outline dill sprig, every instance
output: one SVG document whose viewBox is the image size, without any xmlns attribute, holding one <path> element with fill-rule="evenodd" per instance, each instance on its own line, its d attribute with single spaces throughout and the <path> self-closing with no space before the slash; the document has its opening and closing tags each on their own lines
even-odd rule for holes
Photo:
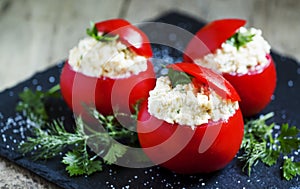
<svg viewBox="0 0 300 189">
<path fill-rule="evenodd" d="M 137 144 L 137 135 L 134 131 L 135 125 L 133 124 L 128 129 L 123 127 L 118 121 L 116 115 L 131 118 L 136 118 L 136 115 L 129 116 L 124 114 L 120 114 L 104 116 L 94 109 L 90 110 L 91 114 L 98 120 L 98 124 L 94 125 L 85 123 L 81 117 L 75 118 L 75 125 L 72 132 L 66 130 L 64 123 L 60 120 L 49 121 L 44 103 L 46 98 L 53 97 L 59 88 L 56 87 L 44 92 L 25 90 L 20 94 L 20 101 L 16 109 L 27 113 L 29 119 L 37 124 L 37 126 L 31 129 L 31 136 L 27 137 L 26 142 L 19 144 L 19 152 L 25 155 L 29 155 L 34 161 L 41 159 L 48 159 L 62 154 L 62 163 L 66 165 L 66 170 L 70 176 L 85 175 L 89 175 L 95 172 L 102 170 L 102 164 L 113 164 L 126 153 L 127 149 L 125 145 L 120 145 L 113 141 L 118 140 L 125 140 L 132 144 Z M 102 130 L 98 128 L 104 128 Z"/>
</svg>

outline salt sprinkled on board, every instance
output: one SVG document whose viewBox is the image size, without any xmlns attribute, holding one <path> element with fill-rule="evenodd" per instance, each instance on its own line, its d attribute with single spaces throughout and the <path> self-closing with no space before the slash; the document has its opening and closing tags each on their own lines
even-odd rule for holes
<svg viewBox="0 0 300 189">
<path fill-rule="evenodd" d="M 54 76 L 50 76 L 48 79 L 49 83 L 54 83 L 56 79 Z"/>
<path fill-rule="evenodd" d="M 33 79 L 32 82 L 33 85 L 37 85 L 38 84 L 38 80 L 37 79 Z"/>
<path fill-rule="evenodd" d="M 292 80 L 289 80 L 288 82 L 288 86 L 291 87 L 293 87 L 294 83 Z"/>
<path fill-rule="evenodd" d="M 36 88 L 37 91 L 42 91 L 42 86 L 38 85 Z"/>
<path fill-rule="evenodd" d="M 8 95 L 11 97 L 14 96 L 14 92 L 13 91 L 9 91 Z"/>
<path fill-rule="evenodd" d="M 271 97 L 271 100 L 274 101 L 275 99 L 275 97 L 274 93 Z"/>
</svg>

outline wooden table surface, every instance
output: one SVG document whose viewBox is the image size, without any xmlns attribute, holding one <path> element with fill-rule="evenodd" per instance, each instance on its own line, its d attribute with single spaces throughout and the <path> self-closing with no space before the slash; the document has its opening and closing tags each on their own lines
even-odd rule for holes
<svg viewBox="0 0 300 189">
<path fill-rule="evenodd" d="M 85 36 L 85 30 L 89 25 L 89 21 L 99 21 L 111 18 L 121 17 L 126 19 L 133 23 L 137 23 L 154 18 L 167 11 L 176 10 L 206 21 L 211 21 L 215 19 L 233 17 L 242 18 L 248 20 L 248 26 L 253 26 L 263 30 L 263 36 L 269 41 L 274 51 L 300 60 L 300 0 L 249 0 L 245 1 L 239 0 L 153 0 L 75 0 L 0 0 L 0 91 L 13 86 L 37 72 L 57 63 L 62 60 L 66 59 L 70 48 L 77 44 L 79 40 Z M 58 188 L 53 184 L 48 182 L 36 175 L 0 157 L 0 188 Z"/>
</svg>

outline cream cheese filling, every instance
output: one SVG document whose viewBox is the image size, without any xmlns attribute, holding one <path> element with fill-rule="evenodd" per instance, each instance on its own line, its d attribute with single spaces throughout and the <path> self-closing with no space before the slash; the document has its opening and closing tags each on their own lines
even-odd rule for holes
<svg viewBox="0 0 300 189">
<path fill-rule="evenodd" d="M 266 54 L 270 53 L 270 46 L 266 40 L 262 36 L 262 31 L 251 27 L 248 31 L 252 34 L 254 34 L 253 40 L 247 43 L 243 46 L 238 49 L 234 46 L 225 42 L 221 46 L 221 48 L 217 49 L 215 52 L 208 54 L 201 59 L 194 60 L 196 64 L 209 68 L 219 73 L 244 74 L 250 71 L 260 70 L 268 64 L 268 60 Z M 242 33 L 247 32 L 247 28 L 242 27 L 238 30 Z"/>
<path fill-rule="evenodd" d="M 234 115 L 236 111 L 239 107 L 238 102 L 232 102 L 229 100 L 222 99 L 218 94 L 211 90 L 209 96 L 203 92 L 199 92 L 195 93 L 195 89 L 193 84 L 178 85 L 173 89 L 169 77 L 164 76 L 157 79 L 156 86 L 150 93 L 148 100 L 148 109 L 149 113 L 157 118 L 165 121 L 172 124 L 177 123 L 181 125 L 187 125 L 193 127 L 209 122 L 209 120 L 216 121 L 222 120 L 227 121 L 230 117 Z"/>
<path fill-rule="evenodd" d="M 117 40 L 108 42 L 104 42 L 98 41 L 92 37 L 88 37 L 81 40 L 78 45 L 71 49 L 69 53 L 69 63 L 74 70 L 88 76 L 95 77 L 101 77 L 101 76 L 113 78 L 126 78 L 132 75 L 135 75 L 146 70 L 147 68 L 147 60 L 145 57 L 137 55 L 129 50 L 124 44 Z"/>
</svg>

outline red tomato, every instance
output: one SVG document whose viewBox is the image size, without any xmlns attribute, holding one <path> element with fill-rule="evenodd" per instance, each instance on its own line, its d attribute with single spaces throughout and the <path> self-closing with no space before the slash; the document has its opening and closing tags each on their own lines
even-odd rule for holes
<svg viewBox="0 0 300 189">
<path fill-rule="evenodd" d="M 276 71 L 274 62 L 271 56 L 268 53 L 267 57 L 270 62 L 260 71 L 253 71 L 243 75 L 235 75 L 224 73 L 223 76 L 233 85 L 240 96 L 241 100 L 240 102 L 240 106 L 244 116 L 253 116 L 261 111 L 267 106 L 271 99 L 271 97 L 274 92 L 276 85 Z"/>
<path fill-rule="evenodd" d="M 227 121 L 217 121 L 219 122 L 210 121 L 206 124 L 198 125 L 194 129 L 190 126 L 168 123 L 153 116 L 148 111 L 148 101 L 145 101 L 141 106 L 138 116 L 137 129 L 140 144 L 146 154 L 155 164 L 160 165 L 175 172 L 189 174 L 195 173 L 212 172 L 224 168 L 234 157 L 238 151 L 242 142 L 244 125 L 242 115 L 239 108 Z M 199 75 L 198 73 L 192 71 L 188 73 L 195 77 L 200 85 L 203 84 L 204 78 L 214 75 L 215 73 L 205 68 L 205 72 Z M 191 64 L 181 63 L 171 67 L 184 68 L 185 72 L 190 64 L 190 70 L 195 69 L 195 64 Z M 214 86 L 224 85 L 223 80 L 219 79 L 214 81 Z M 227 98 L 230 92 L 235 90 L 233 88 L 230 84 L 225 87 L 231 89 L 223 91 L 228 93 Z M 195 85 L 195 80 L 192 81 Z"/>
<path fill-rule="evenodd" d="M 138 116 L 137 130 L 140 144 L 146 154 L 154 163 L 178 173 L 192 174 L 195 173 L 204 173 L 215 171 L 223 168 L 234 158 L 240 147 L 243 136 L 243 117 L 239 108 L 234 115 L 230 117 L 228 121 L 216 122 L 211 121 L 207 124 L 198 125 L 194 130 L 189 126 L 185 126 L 176 124 L 171 124 L 156 118 L 148 113 L 147 100 L 141 107 Z"/>
<path fill-rule="evenodd" d="M 133 111 L 133 106 L 140 100 L 144 100 L 149 96 L 149 91 L 153 89 L 155 85 L 155 75 L 152 64 L 148 60 L 147 66 L 147 70 L 136 75 L 133 75 L 127 78 L 118 79 L 114 79 L 106 77 L 90 77 L 73 70 L 67 61 L 63 68 L 60 79 L 60 83 L 62 95 L 69 107 L 77 114 L 81 114 L 86 111 L 83 105 L 87 105 L 92 107 L 96 107 L 97 110 L 104 115 L 108 115 L 113 114 L 113 110 L 120 112 L 129 113 Z"/>
<path fill-rule="evenodd" d="M 241 99 L 240 105 L 244 116 L 252 116 L 258 113 L 265 108 L 270 101 L 276 86 L 276 71 L 273 60 L 269 54 L 266 55 L 270 62 L 262 71 L 258 72 L 249 72 L 244 75 L 236 75 L 225 73 L 223 75 L 234 87 L 238 93 Z M 229 38 L 242 26 L 245 25 L 246 21 L 238 19 L 224 19 L 211 22 L 197 32 L 194 38 L 188 44 L 183 57 L 185 61 L 193 62 L 193 60 L 203 58 L 206 54 L 215 52 L 216 49 L 220 48 L 221 44 L 225 42 Z"/>
<path fill-rule="evenodd" d="M 87 111 L 84 105 L 91 107 L 95 107 L 98 111 L 104 115 L 112 114 L 115 112 L 131 113 L 133 110 L 133 106 L 140 100 L 146 99 L 150 90 L 154 88 L 155 84 L 155 75 L 153 67 L 150 61 L 147 61 L 147 70 L 136 75 L 132 75 L 127 78 L 115 79 L 107 77 L 91 77 L 75 71 L 73 70 L 67 60 L 60 76 L 60 82 L 62 95 L 70 108 L 77 114 L 81 114 Z M 125 20 L 119 19 L 114 19 L 96 23 L 95 25 L 98 31 L 107 34 L 119 35 L 118 39 L 132 51 L 141 56 L 148 58 L 152 56 L 152 50 L 147 36 L 140 30 Z"/>
</svg>

